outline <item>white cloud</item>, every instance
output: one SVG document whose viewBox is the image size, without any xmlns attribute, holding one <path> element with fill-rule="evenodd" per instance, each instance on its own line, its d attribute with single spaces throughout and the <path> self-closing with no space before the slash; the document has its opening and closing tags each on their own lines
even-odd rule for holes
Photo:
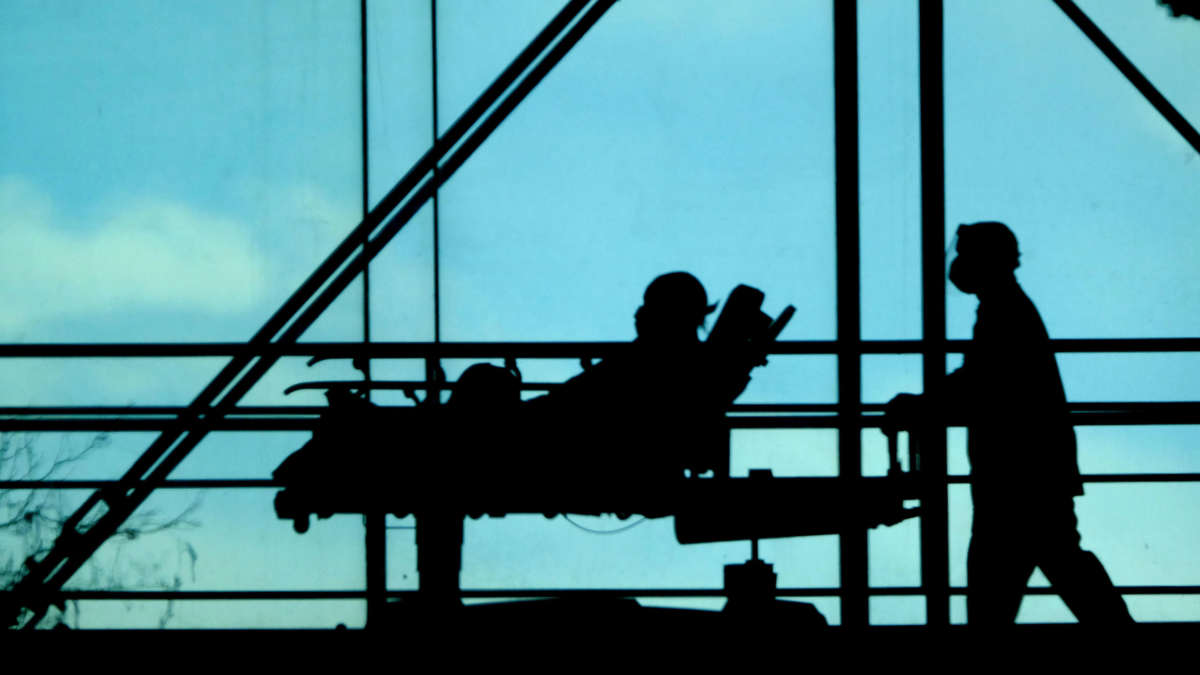
<svg viewBox="0 0 1200 675">
<path fill-rule="evenodd" d="M 125 199 L 101 208 L 59 205 L 42 189 L 19 176 L 0 177 L 0 342 L 85 341 L 115 334 L 148 340 L 246 340 L 362 217 L 352 203 L 340 202 L 319 186 L 301 184 L 282 186 L 246 181 L 233 201 L 244 205 L 234 217 L 159 197 Z M 0 379 L 25 383 L 1 396 L 9 405 L 106 403 L 179 404 L 187 402 L 220 365 L 208 359 L 170 360 L 163 371 L 143 360 L 18 360 L 0 364 Z M 415 339 L 431 331 L 431 243 L 427 226 L 403 233 L 389 245 L 373 267 L 373 333 L 376 339 Z M 361 290 L 351 289 L 325 313 L 303 339 L 358 339 L 361 329 Z M 312 370 L 287 360 L 277 365 L 250 398 L 275 402 L 285 386 L 314 377 Z M 321 397 L 295 394 L 285 402 L 322 403 Z M 64 335 L 60 322 L 67 321 L 80 332 Z M 182 326 L 174 318 L 181 312 L 195 314 Z M 77 210 L 98 214 L 84 218 L 62 215 Z M 350 368 L 321 367 L 321 377 Z M 142 324 L 126 330 L 132 312 Z"/>
<path fill-rule="evenodd" d="M 255 206 L 256 213 L 261 214 L 263 221 L 255 223 L 256 231 L 268 233 L 272 240 L 305 239 L 304 245 L 316 246 L 323 255 L 339 243 L 361 219 L 361 210 L 352 203 L 331 198 L 328 190 L 312 183 L 303 183 L 281 186 L 256 178 L 243 180 L 236 190 L 238 197 Z"/>
<path fill-rule="evenodd" d="M 178 202 L 149 197 L 129 201 L 88 222 L 63 222 L 49 197 L 24 179 L 0 176 L 0 298 L 0 333 L 11 336 L 47 320 L 144 309 L 167 309 L 221 314 L 248 310 L 262 301 L 267 289 L 270 261 L 252 239 L 248 228 L 234 219 L 202 211 Z"/>
</svg>

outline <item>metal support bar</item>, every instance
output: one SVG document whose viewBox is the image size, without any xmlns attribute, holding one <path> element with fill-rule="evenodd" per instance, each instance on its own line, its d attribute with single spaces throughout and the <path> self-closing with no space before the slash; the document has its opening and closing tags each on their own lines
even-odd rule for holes
<svg viewBox="0 0 1200 675">
<path fill-rule="evenodd" d="M 922 284 L 923 388 L 928 393 L 944 378 L 946 365 L 944 260 L 945 226 L 944 107 L 943 94 L 943 0 L 921 0 L 919 7 L 920 107 L 921 138 Z M 922 499 L 921 535 L 922 585 L 926 592 L 926 623 L 931 626 L 949 625 L 948 512 L 948 493 L 946 483 L 946 428 L 941 426 L 929 429 L 922 437 L 922 473 L 925 480 Z"/>
<path fill-rule="evenodd" d="M 372 342 L 369 346 L 359 342 L 303 342 L 290 344 L 202 343 L 53 343 L 0 345 L 0 359 L 11 358 L 181 358 L 251 356 L 298 356 L 330 358 L 368 357 L 372 359 L 483 358 L 509 357 L 558 359 L 605 358 L 620 355 L 632 349 L 628 342 Z M 1200 352 L 1200 338 L 1117 338 L 1083 339 L 1051 339 L 1051 348 L 1058 353 L 1177 353 Z M 853 352 L 841 349 L 835 340 L 804 340 L 774 342 L 766 355 L 834 355 Z M 863 340 L 858 345 L 863 354 L 924 354 L 921 340 Z M 948 340 L 944 342 L 947 353 L 962 353 L 969 344 L 969 340 Z"/>
<path fill-rule="evenodd" d="M 387 539 L 386 515 L 382 510 L 364 514 L 366 578 L 366 604 L 367 626 L 373 629 L 386 627 L 387 593 L 386 554 Z"/>
<path fill-rule="evenodd" d="M 67 599 L 94 601 L 135 601 L 158 600 L 195 601 L 226 600 L 276 600 L 283 601 L 352 599 L 366 597 L 363 590 L 296 591 L 222 590 L 173 591 L 169 590 L 64 590 L 61 595 Z M 465 598 L 628 597 L 684 598 L 721 597 L 725 595 L 725 589 L 606 588 L 602 589 L 574 588 L 550 588 L 546 589 L 463 589 L 460 595 Z M 1200 586 L 1175 586 L 1115 586 L 1117 592 L 1126 595 L 1200 595 Z M 818 587 L 798 588 L 776 588 L 775 597 L 837 597 L 842 594 L 839 588 Z M 872 587 L 870 596 L 897 597 L 923 595 L 922 587 Z M 1057 595 L 1058 591 L 1051 587 L 1029 587 L 1023 592 L 1027 595 Z M 389 591 L 387 598 L 414 598 L 420 591 Z M 951 595 L 965 595 L 967 588 L 955 586 L 951 588 Z"/>
<path fill-rule="evenodd" d="M 1079 7 L 1071 0 L 1053 0 L 1057 5 L 1164 118 L 1174 127 L 1196 152 L 1200 154 L 1200 134 L 1188 121 L 1154 86 Z"/>
<path fill-rule="evenodd" d="M 836 270 L 838 369 L 838 438 L 839 476 L 851 482 L 862 475 L 861 427 L 861 361 L 858 344 L 861 338 L 860 322 L 859 160 L 857 34 L 857 0 L 833 0 L 834 59 L 836 224 Z M 868 622 L 867 532 L 866 528 L 841 534 L 839 538 L 842 595 L 841 622 L 844 626 L 865 626 Z"/>
<path fill-rule="evenodd" d="M 386 516 L 382 513 L 370 513 L 364 515 L 366 598 L 367 626 L 380 626 L 386 609 Z M 369 159 L 368 70 L 368 37 L 367 0 L 360 0 L 360 40 L 362 136 L 362 209 L 364 221 L 370 216 L 369 188 L 370 184 Z M 365 264 L 362 271 L 363 287 L 363 343 L 368 346 L 371 341 L 370 324 L 370 266 Z M 371 360 L 365 357 L 360 364 L 365 382 L 371 382 Z M 364 251 L 369 243 L 369 238 L 365 232 L 362 242 Z M 370 400 L 372 389 L 366 389 L 366 397 Z"/>
<path fill-rule="evenodd" d="M 433 336 L 435 342 L 441 342 L 441 279 L 440 256 L 440 214 L 438 194 L 435 190 L 431 206 L 432 215 L 433 297 Z M 437 19 L 437 0 L 430 0 L 431 91 L 432 137 L 435 143 L 438 137 L 439 115 Z M 434 172 L 436 176 L 436 166 Z"/>
<path fill-rule="evenodd" d="M 277 489 L 287 485 L 271 479 L 177 479 L 165 481 L 159 489 Z M 1159 483 L 1200 482 L 1200 473 L 1142 473 L 1122 474 L 1082 474 L 1083 483 Z M 51 490 L 92 489 L 120 485 L 118 480 L 105 480 L 67 479 L 63 480 L 0 480 L 0 489 L 28 489 Z M 947 478 L 948 484 L 970 484 L 971 478 L 965 475 L 952 475 Z"/>
<path fill-rule="evenodd" d="M 847 418 L 836 414 L 837 404 L 783 404 L 776 406 L 735 406 L 726 417 L 726 425 L 733 429 L 817 429 L 840 428 Z M 45 418 L 20 416 L 0 417 L 0 431 L 45 432 L 114 432 L 159 431 L 176 426 L 178 422 L 174 419 L 128 416 L 94 416 L 82 415 Z M 1111 409 L 1093 411 L 1077 410 L 1069 415 L 1073 426 L 1200 425 L 1200 413 L 1196 404 L 1163 404 L 1144 403 L 1127 410 Z M 320 425 L 320 416 L 308 413 L 286 414 L 272 416 L 232 417 L 196 422 L 205 432 L 228 431 L 312 431 Z M 868 414 L 849 421 L 857 428 L 879 428 L 884 417 L 878 414 Z M 401 415 L 412 411 L 412 406 L 380 406 Z M 861 411 L 877 413 L 882 410 L 882 404 L 863 404 Z M 617 423 L 623 418 L 614 414 L 610 420 Z M 951 422 L 948 426 L 965 426 Z"/>
<path fill-rule="evenodd" d="M 361 206 L 364 222 L 370 217 L 370 205 L 369 194 L 370 176 L 368 82 L 368 35 L 367 0 L 360 0 L 360 41 L 361 97 L 360 101 L 361 113 L 361 148 L 362 162 L 361 167 L 362 175 Z M 370 268 L 366 266 L 362 271 L 363 289 L 362 301 L 363 321 L 363 337 L 362 341 L 365 345 L 371 342 Z M 362 369 L 365 380 L 371 381 L 371 365 L 369 359 L 363 359 Z M 368 241 L 367 233 L 363 232 L 362 245 L 364 248 Z"/>
</svg>

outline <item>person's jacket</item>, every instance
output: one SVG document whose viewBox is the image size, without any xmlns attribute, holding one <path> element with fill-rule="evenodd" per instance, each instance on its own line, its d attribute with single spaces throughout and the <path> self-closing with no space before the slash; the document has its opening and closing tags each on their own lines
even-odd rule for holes
<svg viewBox="0 0 1200 675">
<path fill-rule="evenodd" d="M 1011 499 L 1083 495 L 1083 489 L 1077 462 L 1076 437 L 1069 418 L 1063 385 L 1045 326 L 1034 305 L 1017 283 L 980 301 L 972 340 L 961 368 L 948 376 L 939 397 L 953 424 L 967 423 L 968 431 L 968 454 L 971 464 L 974 499 L 993 497 Z"/>
</svg>

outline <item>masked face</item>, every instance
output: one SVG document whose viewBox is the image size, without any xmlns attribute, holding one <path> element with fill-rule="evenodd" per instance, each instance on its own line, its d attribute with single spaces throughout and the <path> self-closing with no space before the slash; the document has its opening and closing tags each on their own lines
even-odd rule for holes
<svg viewBox="0 0 1200 675">
<path fill-rule="evenodd" d="M 951 263 L 948 275 L 950 282 L 959 290 L 964 293 L 971 294 L 976 294 L 979 290 L 980 282 L 977 267 L 970 264 L 969 260 L 965 262 L 961 254 Z"/>
</svg>

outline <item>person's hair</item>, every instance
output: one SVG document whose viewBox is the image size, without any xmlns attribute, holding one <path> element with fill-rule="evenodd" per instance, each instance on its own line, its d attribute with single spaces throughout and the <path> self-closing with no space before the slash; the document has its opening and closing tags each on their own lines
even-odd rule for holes
<svg viewBox="0 0 1200 675">
<path fill-rule="evenodd" d="M 681 323 L 686 322 L 698 328 L 703 325 L 706 317 L 715 309 L 715 305 L 708 305 L 706 291 L 698 279 L 689 273 L 677 271 L 661 275 L 653 280 L 644 293 L 642 312 L 651 314 L 657 319 Z"/>
<path fill-rule="evenodd" d="M 983 221 L 978 223 L 960 225 L 957 231 L 957 247 L 959 252 L 970 256 L 976 260 L 981 261 L 1001 269 L 1014 270 L 1018 267 L 1020 254 L 1016 237 L 1006 224 L 996 221 Z"/>
</svg>

